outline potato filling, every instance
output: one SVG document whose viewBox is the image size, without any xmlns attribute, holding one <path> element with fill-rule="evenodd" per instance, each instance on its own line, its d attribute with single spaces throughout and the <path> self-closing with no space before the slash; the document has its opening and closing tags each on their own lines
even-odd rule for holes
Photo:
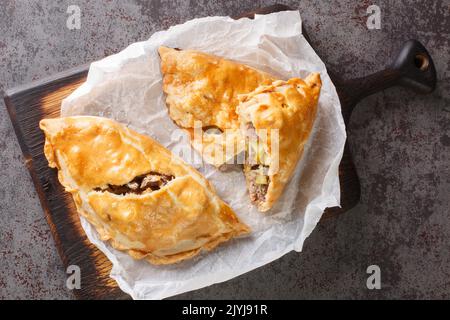
<svg viewBox="0 0 450 320">
<path fill-rule="evenodd" d="M 247 182 L 251 201 L 256 203 L 260 202 L 264 202 L 270 180 L 268 173 L 269 165 L 269 157 L 265 150 L 263 145 L 260 140 L 252 123 L 248 123 L 246 129 L 247 150 L 245 159 L 244 172 Z"/>
</svg>

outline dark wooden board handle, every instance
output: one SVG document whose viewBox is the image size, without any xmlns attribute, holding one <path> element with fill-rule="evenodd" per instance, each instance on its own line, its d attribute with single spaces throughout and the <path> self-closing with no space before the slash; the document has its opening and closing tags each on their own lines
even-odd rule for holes
<svg viewBox="0 0 450 320">
<path fill-rule="evenodd" d="M 394 61 L 383 70 L 361 78 L 343 80 L 327 66 L 329 75 L 336 87 L 337 92 L 340 99 L 342 112 L 345 123 L 348 124 L 352 112 L 357 103 L 362 99 L 370 95 L 396 85 L 401 85 L 410 88 L 419 93 L 430 93 L 435 89 L 436 83 L 436 72 L 433 61 L 428 52 L 422 44 L 415 40 L 410 40 L 404 44 L 397 57 Z M 352 208 L 359 202 L 361 190 L 358 175 L 351 156 L 350 147 L 346 141 L 343 157 L 339 167 L 339 171 L 341 191 L 341 207 L 327 208 L 323 216 L 325 218 L 335 216 Z M 289 7 L 281 4 L 276 4 L 271 6 L 245 13 L 235 18 L 253 18 L 255 14 L 266 14 L 275 12 L 293 10 Z M 307 30 L 303 27 L 302 33 L 308 42 L 311 43 L 311 39 L 308 35 Z"/>
<path fill-rule="evenodd" d="M 430 93 L 436 88 L 436 71 L 433 60 L 424 46 L 418 40 L 409 40 L 403 46 L 394 61 L 383 70 L 364 77 L 346 80 L 337 80 L 335 84 L 338 88 L 338 92 L 342 105 L 346 106 L 343 110 L 344 119 L 347 123 L 356 104 L 362 99 L 370 95 L 394 86 L 400 85 L 412 89 L 415 93 L 425 94 Z"/>
<path fill-rule="evenodd" d="M 356 105 L 360 100 L 370 95 L 397 85 L 412 88 L 415 92 L 424 94 L 432 92 L 436 86 L 436 71 L 433 60 L 424 46 L 418 40 L 409 40 L 403 46 L 394 61 L 383 70 L 367 76 L 359 78 L 343 80 L 330 70 L 329 73 L 337 89 L 342 107 L 342 111 L 345 122 L 348 123 L 350 116 Z M 275 12 L 293 10 L 289 7 L 281 4 L 277 4 L 259 9 L 246 13 L 234 18 L 253 18 L 255 14 L 266 14 Z M 310 39 L 305 29 L 302 32 L 306 39 L 311 43 Z"/>
</svg>

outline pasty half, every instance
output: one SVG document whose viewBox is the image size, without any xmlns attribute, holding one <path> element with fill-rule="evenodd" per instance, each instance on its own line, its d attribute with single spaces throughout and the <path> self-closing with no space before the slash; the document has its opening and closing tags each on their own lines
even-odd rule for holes
<svg viewBox="0 0 450 320">
<path fill-rule="evenodd" d="M 269 85 L 259 87 L 253 92 L 239 97 L 241 102 L 237 109 L 240 118 L 243 134 L 246 138 L 246 153 L 244 171 L 251 200 L 261 212 L 268 211 L 281 195 L 303 153 L 304 147 L 313 128 L 321 86 L 321 82 L 319 73 L 312 73 L 304 80 L 295 78 L 285 81 L 278 80 Z"/>
<path fill-rule="evenodd" d="M 201 153 L 206 162 L 218 166 L 241 151 L 238 147 L 237 141 L 241 138 L 239 128 L 239 121 L 236 109 L 238 102 L 238 95 L 251 92 L 262 84 L 269 84 L 274 80 L 271 75 L 239 63 L 194 50 L 179 50 L 160 46 L 159 53 L 161 60 L 161 69 L 163 76 L 163 90 L 167 96 L 166 101 L 169 111 L 169 115 L 176 124 L 189 132 L 193 147 Z M 234 152 L 226 152 L 226 146 L 234 143 Z M 205 130 L 205 134 L 194 136 L 194 128 L 200 129 L 200 133 Z M 227 131 L 226 137 L 223 136 L 226 129 Z"/>
<path fill-rule="evenodd" d="M 238 219 L 230 207 L 225 204 L 216 194 L 212 186 L 196 170 L 189 166 L 151 138 L 139 134 L 111 120 L 95 117 L 69 117 L 65 118 L 41 120 L 40 125 L 46 136 L 44 151 L 50 167 L 57 168 L 59 181 L 73 197 L 79 213 L 85 217 L 95 227 L 103 241 L 109 241 L 115 249 L 127 251 L 135 259 L 145 259 L 154 264 L 171 264 L 195 256 L 203 249 L 209 250 L 232 238 L 249 232 L 249 228 Z"/>
</svg>

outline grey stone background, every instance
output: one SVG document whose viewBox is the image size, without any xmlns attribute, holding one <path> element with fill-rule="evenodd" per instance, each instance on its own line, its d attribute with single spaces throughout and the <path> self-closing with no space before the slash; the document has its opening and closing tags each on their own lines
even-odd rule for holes
<svg viewBox="0 0 450 320">
<path fill-rule="evenodd" d="M 449 65 L 450 35 L 450 1 L 384 1 L 376 0 L 354 1 L 340 0 L 336 1 L 278 1 L 300 10 L 314 47 L 330 68 L 347 78 L 360 76 L 377 71 L 387 65 L 405 40 L 416 38 L 428 48 L 435 62 L 439 81 L 437 90 L 432 95 L 420 96 L 401 88 L 394 88 L 370 97 L 358 105 L 349 127 L 349 137 L 362 187 L 362 202 L 354 209 L 340 216 L 321 222 L 306 243 L 302 253 L 291 253 L 275 262 L 230 281 L 178 296 L 182 298 L 265 298 L 269 299 L 326 298 L 450 298 L 450 222 L 449 217 L 450 195 L 450 69 Z M 273 3 L 269 1 L 87 1 L 81 0 L 59 1 L 22 1 L 0 0 L 0 90 L 30 82 L 117 52 L 133 42 L 146 39 L 154 32 L 196 17 L 212 15 L 231 15 Z M 65 275 L 5 108 L 0 101 L 0 299 L 73 299 L 72 293 L 65 288 Z M 366 289 L 366 268 L 374 263 L 381 267 L 382 290 Z M 366 7 L 375 3 L 381 7 L 381 30 L 367 30 L 366 25 Z M 71 31 L 66 28 L 67 8 L 71 4 L 79 5 L 82 12 L 81 30 Z"/>
</svg>

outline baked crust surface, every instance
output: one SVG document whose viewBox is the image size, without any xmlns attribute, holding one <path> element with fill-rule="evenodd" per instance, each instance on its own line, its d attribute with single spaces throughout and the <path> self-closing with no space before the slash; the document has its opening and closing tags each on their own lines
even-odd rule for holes
<svg viewBox="0 0 450 320">
<path fill-rule="evenodd" d="M 237 148 L 240 137 L 239 127 L 240 123 L 236 110 L 238 103 L 238 95 L 253 92 L 259 85 L 271 83 L 274 79 L 271 75 L 239 63 L 194 50 L 179 50 L 161 46 L 159 50 L 161 61 L 161 71 L 163 75 L 163 90 L 167 96 L 166 101 L 170 116 L 175 123 L 189 132 L 193 147 L 201 153 L 206 162 L 219 166 L 231 157 L 243 150 Z M 194 136 L 194 129 L 197 125 L 203 128 L 213 127 L 223 131 L 227 130 L 227 138 L 217 135 L 212 137 L 204 135 L 202 140 Z M 226 147 L 230 142 L 235 144 L 235 152 L 227 157 L 218 156 L 214 151 L 220 150 L 224 155 L 226 151 Z"/>
<path fill-rule="evenodd" d="M 259 201 L 255 203 L 260 211 L 268 211 L 279 198 L 290 179 L 297 165 L 303 154 L 304 147 L 311 133 L 316 116 L 321 86 L 320 74 L 312 73 L 305 80 L 294 78 L 287 81 L 278 80 L 269 85 L 262 85 L 250 93 L 239 96 L 240 103 L 237 109 L 242 128 L 246 129 L 249 123 L 254 127 L 258 136 L 264 133 L 260 138 L 265 151 L 269 155 L 268 172 L 269 181 L 264 201 Z M 277 137 L 278 143 L 272 141 L 273 137 Z M 272 146 L 277 146 L 278 151 L 272 150 Z M 274 128 L 277 132 L 275 136 Z"/>
<path fill-rule="evenodd" d="M 41 120 L 40 125 L 46 137 L 44 150 L 50 167 L 58 169 L 58 177 L 67 192 L 71 193 L 79 213 L 83 216 L 95 227 L 103 241 L 109 241 L 114 248 L 125 251 L 135 259 L 145 259 L 154 264 L 170 264 L 195 256 L 203 250 L 209 250 L 234 237 L 248 233 L 250 229 L 240 221 L 230 207 L 217 196 L 213 188 L 203 176 L 154 140 L 131 130 L 111 120 L 105 118 L 82 116 Z M 156 179 L 157 185 L 153 182 L 150 187 L 135 188 L 136 177 L 142 177 L 146 175 Z M 112 192 L 125 189 L 131 192 Z M 157 180 L 160 174 L 164 179 Z"/>
</svg>

